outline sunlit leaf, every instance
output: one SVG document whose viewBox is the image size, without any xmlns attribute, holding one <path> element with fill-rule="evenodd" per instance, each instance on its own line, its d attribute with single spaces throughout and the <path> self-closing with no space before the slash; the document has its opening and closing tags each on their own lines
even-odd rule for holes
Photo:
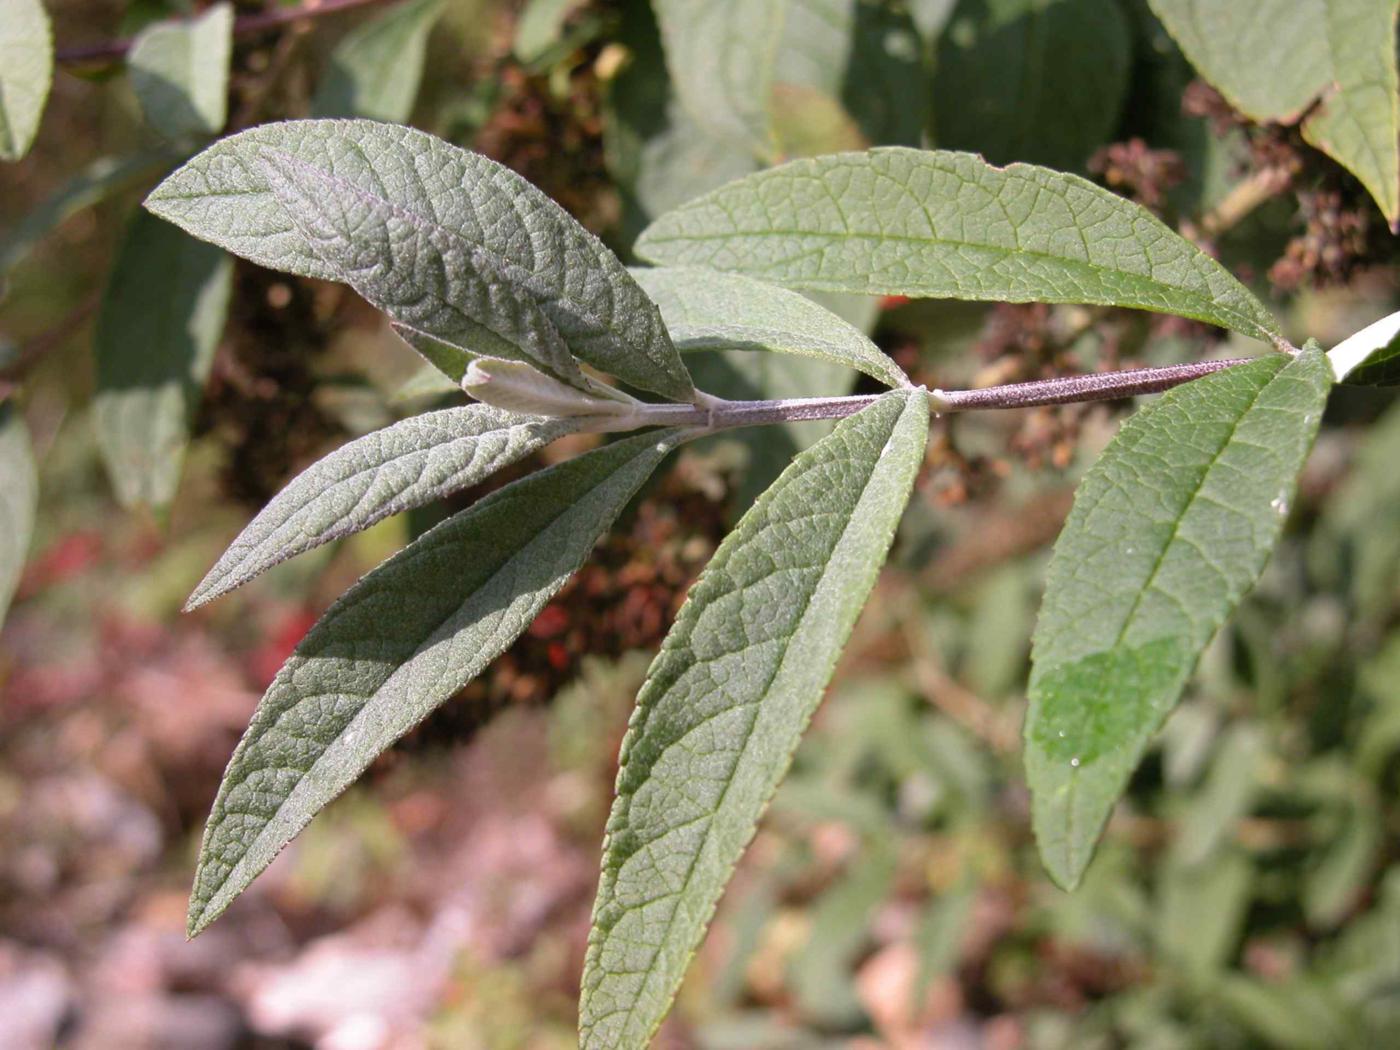
<svg viewBox="0 0 1400 1050">
<path fill-rule="evenodd" d="M 1198 71 L 1244 114 L 1254 120 L 1291 123 L 1301 118 L 1304 137 L 1353 172 L 1362 181 L 1393 226 L 1400 218 L 1400 79 L 1397 75 L 1397 0 L 1173 0 L 1148 0 Z"/>
<path fill-rule="evenodd" d="M 1055 881 L 1068 888 L 1078 883 L 1109 813 L 1152 737 L 1175 704 L 1206 644 L 1258 577 L 1281 531 L 1304 460 L 1315 436 L 1333 377 L 1326 356 L 1314 347 L 1292 357 L 1268 355 L 1175 388 L 1130 419 L 1080 485 L 1071 514 L 1055 549 L 1034 641 L 1025 759 L 1040 854 Z"/>
<path fill-rule="evenodd" d="M 690 400 L 694 390 L 656 309 L 608 249 L 537 188 L 499 164 L 413 129 L 363 121 L 311 121 L 265 125 L 224 139 L 199 154 L 158 186 L 147 199 L 147 207 L 191 232 L 259 264 L 304 275 L 339 281 L 342 271 L 319 255 L 268 184 L 266 156 L 270 150 L 318 171 L 341 189 L 337 201 L 350 215 L 374 201 L 370 212 L 397 216 L 387 231 L 439 243 L 459 244 L 488 289 L 509 288 L 518 300 L 530 299 L 579 358 L 631 384 L 677 400 Z M 387 247 L 381 240 L 352 245 L 364 254 L 370 277 Z M 453 304 L 464 320 L 483 326 L 483 320 L 469 315 L 473 304 Z M 423 273 L 424 288 L 445 280 L 441 274 Z M 417 259 L 426 270 L 442 262 L 436 255 Z M 334 218 L 336 209 L 327 203 L 324 216 Z"/>
<path fill-rule="evenodd" d="M 54 55 L 50 23 L 41 0 L 0 0 L 0 160 L 16 161 L 26 154 L 35 136 L 51 85 Z"/>
<path fill-rule="evenodd" d="M 300 644 L 267 691 L 226 772 L 205 832 L 188 918 L 189 935 L 198 934 L 224 910 L 321 808 L 341 793 L 387 747 L 470 681 L 516 638 L 584 560 L 596 541 L 679 438 L 677 432 L 662 430 L 619 441 L 504 487 L 423 535 L 358 582 L 337 601 Z"/>
<path fill-rule="evenodd" d="M 18 582 L 33 531 L 38 491 L 37 478 L 27 430 L 22 417 L 12 400 L 0 401 L 0 625 L 3 621 Z"/>
<path fill-rule="evenodd" d="M 736 275 L 690 267 L 661 267 L 631 271 L 641 286 L 657 304 L 675 345 L 682 353 L 706 350 L 766 350 L 824 359 L 858 370 L 891 387 L 911 385 L 906 375 L 862 332 L 825 308 L 800 295 L 777 286 Z"/>
<path fill-rule="evenodd" d="M 363 117 L 396 123 L 408 120 L 422 80 L 428 36 L 443 11 L 445 0 L 408 0 L 354 29 L 336 46 L 311 105 L 315 117 Z"/>
<path fill-rule="evenodd" d="M 480 403 L 421 414 L 351 441 L 304 471 L 275 496 L 240 534 L 191 595 L 186 608 L 195 608 L 237 587 L 275 565 L 315 547 L 369 527 L 384 518 L 469 487 L 576 428 L 572 421 L 519 416 Z"/>
<path fill-rule="evenodd" d="M 163 508 L 174 498 L 193 420 L 226 319 L 232 279 L 232 261 L 220 248 L 193 239 L 178 228 L 139 210 L 133 217 L 113 268 L 95 332 L 97 384 L 93 408 L 93 421 L 99 448 L 120 503 Z"/>
<path fill-rule="evenodd" d="M 163 135 L 175 139 L 219 133 L 227 119 L 228 78 L 232 51 L 233 6 L 221 1 L 193 19 L 164 21 L 148 27 L 136 39 L 127 58 L 131 83 L 147 121 Z"/>
<path fill-rule="evenodd" d="M 1386 317 L 1364 328 L 1333 348 L 1328 355 L 1339 381 L 1354 384 L 1376 386 L 1389 386 L 1400 385 L 1400 311 Z"/>
<path fill-rule="evenodd" d="M 929 412 L 922 392 L 893 392 L 837 426 L 831 434 L 800 455 L 726 538 L 694 587 L 647 678 L 622 749 L 617 795 L 607 830 L 602 873 L 583 981 L 580 1030 L 585 1048 L 643 1048 L 663 1017 L 728 878 L 781 777 L 834 669 L 836 659 L 877 576 L 923 457 Z"/>
<path fill-rule="evenodd" d="M 1112 304 L 1183 315 L 1271 341 L 1279 339 L 1277 320 L 1218 263 L 1138 206 L 1078 177 L 1020 163 L 999 169 L 970 154 L 892 147 L 797 161 L 741 179 L 682 206 L 656 220 L 637 241 L 637 253 L 655 263 L 708 266 L 803 289 L 997 301 Z"/>
</svg>

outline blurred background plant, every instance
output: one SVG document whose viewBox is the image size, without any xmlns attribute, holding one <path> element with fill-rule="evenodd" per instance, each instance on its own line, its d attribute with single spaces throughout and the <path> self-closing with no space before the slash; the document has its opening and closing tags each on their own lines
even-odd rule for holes
<svg viewBox="0 0 1400 1050">
<path fill-rule="evenodd" d="M 715 5 L 685 37 L 664 38 L 645 0 L 332 0 L 287 6 L 55 0 L 57 73 L 31 150 L 0 170 L 0 497 L 8 515 L 0 546 L 28 551 L 0 647 L 0 1047 L 558 1047 L 572 1045 L 577 984 L 618 743 L 649 655 L 720 535 L 820 424 L 711 441 L 681 455 L 515 646 L 316 822 L 218 925 L 188 945 L 181 926 L 197 837 L 222 767 L 263 686 L 333 595 L 443 512 L 413 512 L 276 570 L 259 583 L 187 618 L 177 608 L 230 536 L 295 472 L 340 441 L 454 397 L 351 291 L 235 262 L 137 210 L 141 193 L 210 138 L 272 119 L 346 114 L 409 122 L 515 167 L 621 251 L 655 214 L 738 175 L 795 156 L 882 144 L 932 144 L 1075 170 L 1141 203 L 1208 248 L 1275 305 L 1294 336 L 1332 342 L 1396 308 L 1397 244 L 1370 192 L 1295 125 L 1239 110 L 1191 67 L 1143 0 L 804 0 Z M 1069 897 L 1050 886 L 1035 858 L 1017 749 L 1029 637 L 1046 559 L 1078 476 L 1111 436 L 1122 404 L 971 414 L 941 423 L 888 569 L 813 730 L 741 868 L 659 1045 L 703 1048 L 1383 1045 L 1400 1022 L 1400 560 L 1400 411 L 1389 392 L 1344 387 L 1335 395 L 1281 546 L 1260 586 L 1209 650 L 1194 685 L 1120 809 L 1083 889 Z M 861 300 L 826 299 L 927 385 L 967 386 L 1251 351 L 1199 325 L 1121 310 Z M 732 397 L 851 391 L 853 375 L 816 360 L 736 353 L 692 360 L 701 386 Z M 28 464 L 37 464 L 37 519 L 27 543 Z M 573 438 L 537 454 L 551 462 L 583 447 Z"/>
</svg>

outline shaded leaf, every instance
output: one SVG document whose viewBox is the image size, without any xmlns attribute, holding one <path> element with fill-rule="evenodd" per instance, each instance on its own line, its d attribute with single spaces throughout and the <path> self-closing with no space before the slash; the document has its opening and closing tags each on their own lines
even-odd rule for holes
<svg viewBox="0 0 1400 1050">
<path fill-rule="evenodd" d="M 1206 781 L 1181 818 L 1177 837 L 1172 844 L 1169 860 L 1184 867 L 1197 867 L 1207 862 L 1228 842 L 1239 820 L 1248 815 L 1261 785 L 1259 780 L 1264 752 L 1263 740 L 1253 726 L 1241 725 L 1227 730 L 1223 735 Z"/>
<path fill-rule="evenodd" d="M 519 416 L 478 403 L 421 414 L 351 441 L 298 475 L 249 523 L 190 596 L 186 609 L 197 607 L 245 583 L 271 567 L 312 548 L 357 532 L 391 515 L 424 504 L 469 487 L 577 428 L 572 421 Z"/>
<path fill-rule="evenodd" d="M 1397 0 L 1256 0 L 1245 5 L 1231 0 L 1148 0 L 1197 70 L 1243 113 L 1255 121 L 1302 122 L 1303 136 L 1353 172 L 1362 181 L 1393 226 L 1400 218 L 1400 81 L 1397 77 L 1396 38 Z"/>
<path fill-rule="evenodd" d="M 548 53 L 562 39 L 565 24 L 572 13 L 583 6 L 584 0 L 528 0 L 518 19 L 512 49 L 515 57 L 525 64 L 536 62 Z"/>
<path fill-rule="evenodd" d="M 21 415 L 13 401 L 0 401 L 0 624 L 2 624 L 19 580 L 33 531 L 38 494 L 38 483 L 28 433 Z"/>
<path fill-rule="evenodd" d="M 358 777 L 376 756 L 467 683 L 523 632 L 543 606 L 581 564 L 600 535 L 679 439 L 677 431 L 660 431 L 621 440 L 500 489 L 420 537 L 348 590 L 307 635 L 266 692 L 227 770 L 206 829 L 187 922 L 191 937 L 211 923 L 314 815 Z"/>
<path fill-rule="evenodd" d="M 443 12 L 444 0 L 408 0 L 352 30 L 336 47 L 312 101 L 312 115 L 318 117 L 363 117 L 401 124 L 409 118 L 420 87 L 429 33 Z"/>
<path fill-rule="evenodd" d="M 127 59 L 130 80 L 147 122 L 171 139 L 218 134 L 227 120 L 228 78 L 232 52 L 233 7 L 223 1 L 212 6 L 200 16 L 187 20 L 171 20 L 152 25 L 137 35 Z"/>
<path fill-rule="evenodd" d="M 607 829 L 601 879 L 583 982 L 581 1033 L 584 1047 L 643 1047 L 663 1017 L 734 865 L 787 766 L 882 564 L 923 456 L 928 410 L 922 391 L 891 393 L 851 418 L 798 457 L 724 541 L 691 592 L 644 685 L 622 750 L 617 795 Z"/>
<path fill-rule="evenodd" d="M 911 385 L 907 376 L 862 332 L 835 314 L 807 298 L 777 286 L 736 275 L 692 267 L 658 267 L 631 271 L 645 292 L 658 304 L 674 345 L 683 353 L 704 350 L 767 350 L 825 359 L 857 370 L 891 387 Z"/>
<path fill-rule="evenodd" d="M 320 170 L 348 189 L 345 201 L 378 200 L 416 229 L 450 231 L 451 239 L 471 246 L 471 262 L 485 266 L 495 288 L 510 287 L 519 300 L 531 299 L 579 358 L 633 385 L 678 400 L 691 400 L 694 390 L 656 310 L 608 248 L 535 187 L 501 165 L 412 129 L 364 121 L 312 121 L 265 125 L 224 139 L 199 154 L 158 186 L 147 199 L 147 207 L 192 232 L 256 263 L 302 275 L 339 280 L 341 271 L 318 254 L 266 182 L 264 156 L 271 149 Z M 373 252 L 374 244 L 356 244 L 361 251 Z"/>
<path fill-rule="evenodd" d="M 787 0 L 709 0 L 705 4 L 686 0 L 652 0 L 666 53 L 666 62 L 680 103 L 693 121 L 714 137 L 767 160 L 774 152 L 768 105 L 773 73 L 773 60 L 781 39 Z"/>
<path fill-rule="evenodd" d="M 189 433 L 225 322 L 232 282 L 232 262 L 220 248 L 198 241 L 154 216 L 138 211 L 132 218 L 112 271 L 95 331 L 97 383 L 93 407 L 93 422 L 100 450 L 121 505 L 165 508 L 176 493 Z"/>
<path fill-rule="evenodd" d="M 1178 314 L 1233 329 L 1255 338 L 1279 341 L 1277 322 L 1260 303 L 1215 261 L 1138 206 L 1077 177 L 1027 165 L 996 168 L 969 154 L 893 147 L 798 161 L 740 179 L 656 219 L 637 242 L 637 253 L 655 263 L 708 266 L 804 289 L 996 301 L 1110 304 Z"/>
<path fill-rule="evenodd" d="M 41 0 L 0 0 L 0 160 L 17 161 L 27 153 L 35 136 L 51 85 L 54 55 L 50 23 Z"/>
<path fill-rule="evenodd" d="M 1127 92 L 1132 36 L 1116 0 L 962 0 L 938 43 L 933 90 L 934 140 L 942 147 L 976 150 L 994 164 L 1023 161 L 1069 170 L 1083 170 L 1093 152 L 1112 138 Z"/>
<path fill-rule="evenodd" d="M 1203 648 L 1255 581 L 1280 534 L 1301 468 L 1317 430 L 1333 375 L 1325 357 L 1315 346 L 1293 357 L 1272 354 L 1175 388 L 1130 419 L 1083 480 L 1052 559 L 1035 636 L 1025 736 L 1025 760 L 1040 854 L 1054 880 L 1068 888 L 1077 884 L 1114 803 L 1151 738 L 1176 703 Z"/>
<path fill-rule="evenodd" d="M 1236 949 L 1244 927 L 1245 914 L 1252 892 L 1254 873 L 1249 859 L 1237 850 L 1229 850 L 1207 865 L 1195 867 L 1169 865 L 1164 872 L 1155 914 L 1157 946 L 1162 955 L 1188 979 L 1199 981 L 1215 978 Z"/>
<path fill-rule="evenodd" d="M 163 150 L 120 157 L 104 157 L 94 161 L 21 217 L 0 239 L 0 275 L 4 274 L 22 261 L 42 238 L 73 215 L 104 200 L 175 161 L 175 157 Z"/>
</svg>

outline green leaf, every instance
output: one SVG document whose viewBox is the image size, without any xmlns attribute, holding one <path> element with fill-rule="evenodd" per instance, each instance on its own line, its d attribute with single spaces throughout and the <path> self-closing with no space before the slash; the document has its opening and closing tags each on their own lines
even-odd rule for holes
<svg viewBox="0 0 1400 1050">
<path fill-rule="evenodd" d="M 22 417 L 14 403 L 7 400 L 0 403 L 0 492 L 0 623 L 2 623 L 18 583 L 33 531 L 38 493 L 37 477 L 27 430 Z"/>
<path fill-rule="evenodd" d="M 790 145 L 795 123 L 794 101 L 806 102 L 805 110 L 835 122 L 838 115 L 853 123 L 858 135 L 875 144 L 918 145 L 922 138 L 928 92 L 920 40 L 910 15 L 885 4 L 857 0 L 788 0 L 781 43 L 774 60 L 772 110 L 779 141 L 786 156 L 800 155 Z"/>
<path fill-rule="evenodd" d="M 658 431 L 618 441 L 500 489 L 420 537 L 346 591 L 304 639 L 265 694 L 227 770 L 205 832 L 188 918 L 189 935 L 198 934 L 226 908 L 313 816 L 357 778 L 377 755 L 460 689 L 517 638 L 587 556 L 592 546 L 680 437 L 678 431 Z"/>
<path fill-rule="evenodd" d="M 1397 76 L 1396 39 L 1398 0 L 1255 0 L 1245 5 L 1234 0 L 1149 0 L 1152 8 L 1198 71 L 1244 114 L 1255 121 L 1292 123 L 1303 117 L 1303 136 L 1354 173 L 1365 185 L 1393 227 L 1400 219 L 1400 80 Z"/>
<path fill-rule="evenodd" d="M 537 305 L 579 358 L 633 385 L 679 401 L 690 401 L 695 391 L 653 305 L 607 248 L 534 186 L 501 165 L 413 129 L 362 121 L 312 121 L 265 125 L 225 139 L 208 148 L 160 184 L 148 198 L 146 207 L 192 232 L 258 264 L 302 275 L 338 281 L 341 272 L 318 254 L 266 182 L 264 157 L 271 149 L 321 171 L 348 190 L 340 204 L 351 210 L 366 199 L 382 201 L 405 225 L 449 231 L 451 240 L 470 245 L 472 265 L 484 267 L 483 277 L 499 277 Z M 441 261 L 427 256 L 418 262 L 427 270 Z M 472 304 L 454 303 L 465 314 Z M 431 288 L 434 278 L 423 276 L 423 283 Z M 374 244 L 357 246 L 372 253 Z"/>
<path fill-rule="evenodd" d="M 1187 807 L 1180 820 L 1178 834 L 1171 847 L 1170 861 L 1184 867 L 1197 867 L 1211 860 L 1229 840 L 1239 820 L 1248 815 L 1260 787 L 1259 775 L 1264 755 L 1263 741 L 1254 726 L 1242 725 L 1228 730 L 1223 736 L 1206 782 Z"/>
<path fill-rule="evenodd" d="M 574 386 L 587 390 L 588 384 L 559 331 L 533 296 L 454 230 L 427 217 L 396 207 L 382 197 L 359 191 L 335 175 L 281 151 L 265 150 L 259 163 L 267 184 L 308 245 L 351 287 L 394 320 L 397 330 L 432 361 L 436 358 L 423 344 L 428 340 L 459 355 L 466 364 L 485 355 L 530 363 Z"/>
<path fill-rule="evenodd" d="M 1024 161 L 1066 170 L 1084 170 L 1092 153 L 1113 137 L 1128 89 L 1131 36 L 1117 0 L 962 0 L 938 44 L 933 92 L 935 141 L 942 147 L 977 150 L 994 163 Z"/>
<path fill-rule="evenodd" d="M 1025 761 L 1040 852 L 1052 877 L 1067 889 L 1078 883 L 1109 813 L 1149 741 L 1176 703 L 1203 648 L 1258 577 L 1281 531 L 1301 468 L 1315 436 L 1333 377 L 1325 356 L 1315 346 L 1295 356 L 1269 355 L 1177 387 L 1130 419 L 1083 480 L 1052 560 L 1034 642 L 1025 742 Z"/>
<path fill-rule="evenodd" d="M 860 129 L 839 102 L 818 89 L 804 85 L 774 84 L 770 109 L 774 138 L 778 150 L 784 158 L 806 157 L 864 148 L 867 143 Z"/>
<path fill-rule="evenodd" d="M 317 117 L 363 117 L 400 124 L 409 118 L 420 87 L 429 33 L 443 12 L 444 0 L 408 0 L 349 32 L 333 51 L 329 66 L 312 101 L 312 114 Z"/>
<path fill-rule="evenodd" d="M 469 487 L 577 428 L 574 421 L 522 416 L 478 404 L 420 414 L 351 441 L 298 475 L 248 524 L 191 595 L 186 610 L 205 604 L 293 556 L 366 528 L 388 516 L 416 507 Z"/>
<path fill-rule="evenodd" d="M 585 0 L 528 0 L 517 21 L 512 50 L 517 59 L 527 65 L 538 61 L 549 53 L 563 38 L 565 25 L 571 14 L 583 6 Z"/>
<path fill-rule="evenodd" d="M 23 215 L 0 239 L 0 277 L 18 265 L 49 232 L 75 214 L 104 200 L 179 159 L 164 151 L 152 151 L 121 157 L 102 157 L 88 165 L 52 194 Z"/>
<path fill-rule="evenodd" d="M 1352 335 L 1327 353 L 1339 382 L 1362 385 L 1379 386 L 1400 385 L 1400 311 L 1387 316 Z"/>
<path fill-rule="evenodd" d="M 232 52 L 233 9 L 231 3 L 223 2 L 211 6 L 204 14 L 190 20 L 170 20 L 150 26 L 137 36 L 127 59 L 132 87 L 148 123 L 163 135 L 173 139 L 218 134 L 227 120 L 228 79 Z"/>
<path fill-rule="evenodd" d="M 929 411 L 922 391 L 894 392 L 837 426 L 831 434 L 799 456 L 724 541 L 694 587 L 650 671 L 622 748 L 617 795 L 607 829 L 601 878 L 583 981 L 581 1033 L 584 1048 L 642 1048 L 661 1020 L 736 862 L 780 779 L 834 669 L 836 659 L 879 572 L 923 456 Z"/>
<path fill-rule="evenodd" d="M 657 303 L 674 345 L 683 353 L 707 350 L 764 350 L 824 359 L 853 368 L 891 387 L 911 386 L 908 377 L 863 333 L 818 303 L 780 287 L 740 276 L 692 267 L 662 267 L 630 271 L 647 294 Z"/>
<path fill-rule="evenodd" d="M 1255 298 L 1215 261 L 1138 206 L 1078 177 L 1020 164 L 998 169 L 969 154 L 893 147 L 798 161 L 741 179 L 682 206 L 655 221 L 638 240 L 636 252 L 655 263 L 708 266 L 804 289 L 992 301 L 1110 304 L 1178 314 L 1279 343 L 1278 323 Z"/>
<path fill-rule="evenodd" d="M 1183 978 L 1200 983 L 1217 977 L 1238 945 L 1255 880 L 1255 874 L 1249 859 L 1237 849 L 1229 849 L 1209 864 L 1197 867 L 1167 865 L 1163 874 L 1155 914 L 1157 950 Z"/>
<path fill-rule="evenodd" d="M 0 160 L 17 161 L 27 153 L 35 136 L 51 85 L 53 66 L 53 44 L 49 19 L 40 0 L 0 0 Z"/>
<path fill-rule="evenodd" d="M 766 160 L 775 154 L 768 107 L 775 57 L 781 39 L 788 0 L 709 0 L 703 4 L 687 0 L 652 0 L 666 52 L 666 61 L 679 101 L 691 118 L 710 135 Z"/>
<path fill-rule="evenodd" d="M 97 380 L 92 416 L 98 444 L 121 505 L 163 508 L 174 498 L 191 424 L 225 323 L 232 281 L 231 259 L 220 249 L 193 239 L 161 219 L 139 211 L 133 217 L 112 270 L 95 333 Z"/>
</svg>

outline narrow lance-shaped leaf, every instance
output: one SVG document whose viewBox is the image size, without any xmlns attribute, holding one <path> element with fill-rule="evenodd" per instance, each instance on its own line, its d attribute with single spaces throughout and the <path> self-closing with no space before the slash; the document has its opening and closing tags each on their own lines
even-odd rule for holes
<svg viewBox="0 0 1400 1050">
<path fill-rule="evenodd" d="M 995 301 L 1106 304 L 1179 314 L 1279 344 L 1278 323 L 1263 305 L 1215 261 L 1142 208 L 1079 177 L 1019 163 L 997 169 L 971 154 L 894 147 L 798 161 L 741 179 L 682 206 L 655 221 L 637 241 L 638 254 L 656 263 L 708 266 L 803 289 Z"/>
<path fill-rule="evenodd" d="M 38 490 L 37 480 L 29 438 L 22 417 L 12 401 L 0 402 L 0 625 L 2 623 L 18 582 L 33 531 Z"/>
<path fill-rule="evenodd" d="M 193 419 L 225 323 L 232 280 L 232 262 L 222 250 L 191 238 L 179 229 L 151 215 L 138 211 L 133 217 L 115 263 L 96 328 L 97 387 L 92 414 L 98 444 L 120 502 L 125 506 L 165 507 L 174 497 Z"/>
<path fill-rule="evenodd" d="M 420 414 L 351 441 L 298 475 L 250 522 L 191 595 L 186 608 L 195 608 L 245 583 L 270 568 L 312 548 L 357 532 L 395 513 L 414 508 L 476 484 L 508 464 L 517 461 L 578 427 L 574 421 L 522 416 L 478 404 Z"/>
<path fill-rule="evenodd" d="M 233 8 L 228 2 L 214 4 L 204 14 L 189 20 L 170 20 L 150 26 L 137 37 L 127 60 L 132 87 L 149 124 L 169 138 L 217 134 L 227 120 L 228 79 L 232 50 Z"/>
<path fill-rule="evenodd" d="M 408 120 L 420 88 L 429 34 L 442 13 L 445 0 L 408 0 L 351 31 L 336 47 L 311 105 L 316 117 L 363 117 L 397 123 Z"/>
<path fill-rule="evenodd" d="M 48 17 L 40 0 L 0 0 L 0 160 L 17 161 L 27 153 L 36 134 L 52 81 L 53 59 L 52 33 Z"/>
<path fill-rule="evenodd" d="M 800 455 L 724 541 L 695 586 L 650 670 L 622 748 L 617 796 L 607 828 L 601 879 L 583 981 L 581 1031 L 584 1048 L 642 1048 L 661 1021 L 730 875 L 791 758 L 886 556 L 924 451 L 929 411 L 922 391 L 891 392 Z"/>
<path fill-rule="evenodd" d="M 385 311 L 416 346 L 421 338 L 454 349 L 468 362 L 482 355 L 529 362 L 578 388 L 587 388 L 586 381 L 557 328 L 529 294 L 523 294 L 491 259 L 450 229 L 286 153 L 265 149 L 259 165 L 270 188 L 310 247 L 369 303 Z"/>
<path fill-rule="evenodd" d="M 652 0 L 666 53 L 666 64 L 681 105 L 706 133 L 764 158 L 772 157 L 773 148 L 768 105 L 775 59 L 782 33 L 788 0 L 709 0 L 703 4 L 687 0 Z"/>
<path fill-rule="evenodd" d="M 1334 376 L 1324 354 L 1313 345 L 1296 356 L 1270 355 L 1178 387 L 1130 419 L 1083 481 L 1052 560 L 1035 637 L 1025 737 L 1025 761 L 1040 852 L 1051 875 L 1067 889 L 1078 883 L 1109 813 L 1152 737 L 1178 700 L 1204 647 L 1256 580 L 1282 529 L 1303 462 L 1313 442 Z"/>
<path fill-rule="evenodd" d="M 1301 118 L 1304 137 L 1353 172 L 1363 182 L 1393 227 L 1400 219 L 1400 78 L 1397 74 L 1397 0 L 1200 0 L 1148 0 L 1151 7 L 1197 70 L 1244 114 L 1254 120 L 1293 123 Z"/>
<path fill-rule="evenodd" d="M 587 556 L 592 546 L 680 437 L 677 431 L 660 431 L 621 440 L 502 488 L 422 536 L 349 589 L 306 636 L 266 692 L 225 774 L 206 829 L 190 905 L 188 929 L 192 937 L 214 920 L 323 806 L 340 794 L 381 752 L 461 688 L 517 638 Z"/>
<path fill-rule="evenodd" d="M 658 267 L 631 271 L 643 289 L 657 303 L 674 344 L 682 353 L 709 350 L 768 350 L 824 359 L 853 368 L 891 387 L 911 386 L 908 377 L 869 338 L 842 318 L 804 296 L 765 282 L 695 267 Z"/>
<path fill-rule="evenodd" d="M 315 250 L 266 181 L 264 156 L 270 150 L 289 155 L 345 184 L 457 236 L 480 252 L 472 261 L 484 260 L 519 296 L 532 298 L 577 357 L 631 384 L 679 401 L 692 400 L 695 391 L 655 309 L 618 259 L 597 239 L 531 184 L 497 163 L 413 129 L 363 121 L 310 120 L 265 125 L 218 141 L 165 180 L 146 200 L 147 207 L 192 232 L 258 264 L 303 275 L 339 281 L 341 271 Z M 426 257 L 417 263 L 426 269 L 435 263 Z"/>
</svg>

